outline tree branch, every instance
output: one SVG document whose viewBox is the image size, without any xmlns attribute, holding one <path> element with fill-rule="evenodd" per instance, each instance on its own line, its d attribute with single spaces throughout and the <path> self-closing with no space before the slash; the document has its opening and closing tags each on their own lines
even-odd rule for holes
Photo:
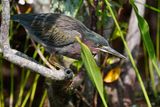
<svg viewBox="0 0 160 107">
<path fill-rule="evenodd" d="M 10 13 L 10 4 L 9 0 L 2 0 L 2 21 L 1 25 L 0 40 L 0 52 L 2 52 L 4 58 L 12 63 L 19 65 L 19 66 L 27 68 L 32 70 L 48 78 L 51 78 L 53 80 L 63 80 L 67 79 L 72 78 L 73 74 L 72 72 L 63 70 L 55 70 L 57 69 L 52 70 L 43 66 L 39 64 L 31 58 L 24 54 L 16 50 L 10 48 L 9 39 L 8 40 L 9 29 Z"/>
</svg>

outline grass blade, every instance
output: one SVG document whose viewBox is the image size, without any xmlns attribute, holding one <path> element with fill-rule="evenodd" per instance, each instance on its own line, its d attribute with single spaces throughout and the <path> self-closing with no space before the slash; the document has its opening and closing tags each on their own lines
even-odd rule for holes
<svg viewBox="0 0 160 107">
<path fill-rule="evenodd" d="M 30 96 L 30 100 L 29 107 L 32 107 L 32 105 L 35 95 L 37 87 L 38 81 L 38 80 L 40 76 L 39 74 L 36 74 L 32 87 L 31 95 Z"/>
<path fill-rule="evenodd" d="M 43 107 L 43 105 L 45 101 L 47 94 L 47 89 L 45 89 L 42 96 L 39 106 L 39 107 Z"/>
<path fill-rule="evenodd" d="M 10 97 L 9 106 L 12 107 L 13 107 L 13 102 L 14 98 L 13 100 L 14 96 L 14 65 L 12 64 L 10 64 L 11 69 L 10 72 L 10 77 L 11 81 L 9 82 L 11 82 L 10 87 Z"/>
<path fill-rule="evenodd" d="M 157 29 L 156 42 L 156 53 L 157 51 L 156 55 L 157 53 L 157 57 L 160 61 L 160 56 L 159 51 L 160 53 L 160 13 L 158 13 L 157 20 Z M 158 1 L 158 8 L 160 11 L 160 1 Z"/>
<path fill-rule="evenodd" d="M 79 38 L 77 39 L 81 46 L 81 54 L 82 60 L 89 76 L 92 82 L 95 86 L 97 89 L 100 96 L 105 107 L 109 107 L 107 105 L 107 103 L 105 99 L 105 94 L 104 90 L 103 83 L 102 75 L 98 66 L 97 66 L 95 61 L 92 55 L 92 54 L 87 46 L 81 42 Z"/>
<path fill-rule="evenodd" d="M 124 36 L 119 25 L 117 20 L 113 12 L 109 2 L 107 1 L 109 0 L 105 0 L 105 4 L 106 3 L 110 13 L 111 13 L 111 15 L 114 21 L 117 28 L 120 33 L 120 36 L 122 40 L 128 54 L 130 60 L 135 71 L 136 75 L 141 87 L 146 100 L 148 107 L 151 107 L 151 103 L 149 99 L 148 95 L 143 82 L 137 67 L 136 66 L 136 65 L 130 51 L 126 42 L 124 38 Z"/>
<path fill-rule="evenodd" d="M 144 18 L 139 15 L 138 10 L 136 6 L 137 5 L 135 5 L 133 0 L 130 0 L 130 2 L 132 6 L 133 7 L 138 21 L 138 25 L 140 30 L 143 41 L 149 55 L 149 57 L 151 60 L 153 64 L 153 65 L 155 68 L 157 72 L 157 73 L 159 76 L 160 78 L 160 68 L 159 70 L 157 62 L 154 48 L 153 43 L 150 37 L 149 28 L 148 24 Z"/>
<path fill-rule="evenodd" d="M 2 71 L 3 61 L 1 55 L 0 56 L 0 69 L 1 67 L 0 72 L 0 107 L 5 107 L 4 103 L 4 99 L 3 88 L 3 75 Z"/>
</svg>

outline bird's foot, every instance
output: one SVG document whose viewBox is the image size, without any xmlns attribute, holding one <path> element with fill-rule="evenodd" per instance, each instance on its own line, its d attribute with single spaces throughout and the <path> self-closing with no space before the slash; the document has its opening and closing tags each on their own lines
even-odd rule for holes
<svg viewBox="0 0 160 107">
<path fill-rule="evenodd" d="M 53 55 L 53 53 L 49 58 L 49 63 L 51 64 L 55 67 L 59 69 L 64 69 L 66 68 L 57 62 L 59 62 L 56 56 L 57 55 Z"/>
</svg>

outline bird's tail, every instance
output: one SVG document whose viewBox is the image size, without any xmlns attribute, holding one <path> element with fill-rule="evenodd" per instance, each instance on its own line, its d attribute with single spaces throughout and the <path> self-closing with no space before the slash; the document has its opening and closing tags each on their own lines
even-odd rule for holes
<svg viewBox="0 0 160 107">
<path fill-rule="evenodd" d="M 11 20 L 16 21 L 14 22 L 18 22 L 25 27 L 28 31 L 32 31 L 31 27 L 32 28 L 31 26 L 32 22 L 32 21 L 34 17 L 34 15 L 30 14 L 19 14 L 11 16 Z"/>
<path fill-rule="evenodd" d="M 13 15 L 12 17 L 11 15 L 11 20 L 18 21 L 19 20 L 18 15 Z"/>
</svg>

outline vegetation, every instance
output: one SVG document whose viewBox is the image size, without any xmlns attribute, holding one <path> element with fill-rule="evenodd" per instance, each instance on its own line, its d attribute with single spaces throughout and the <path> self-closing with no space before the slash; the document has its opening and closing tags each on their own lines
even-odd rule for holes
<svg viewBox="0 0 160 107">
<path fill-rule="evenodd" d="M 30 13 L 51 12 L 56 13 L 56 12 L 68 15 L 74 17 L 84 23 L 89 28 L 105 37 L 113 48 L 126 56 L 126 59 L 120 59 L 112 55 L 104 53 L 99 53 L 94 57 L 88 47 L 77 38 L 77 40 L 81 46 L 81 60 L 75 60 L 64 57 L 64 61 L 60 58 L 58 61 L 66 66 L 66 63 L 71 63 L 70 68 L 73 70 L 74 74 L 73 80 L 53 83 L 57 86 L 51 88 L 59 87 L 59 84 L 63 85 L 64 93 L 60 90 L 62 96 L 77 107 L 84 107 L 91 106 L 100 107 L 98 106 L 113 107 L 141 106 L 145 107 L 160 106 L 160 80 L 159 82 L 160 74 L 160 4 L 160 0 L 152 1 L 140 2 L 132 0 L 83 0 L 51 0 L 51 3 L 46 1 L 38 1 L 35 3 L 30 3 L 26 0 L 23 5 L 16 1 L 12 0 L 10 3 L 11 7 L 11 15 L 22 13 Z M 49 98 L 49 86 L 54 86 L 52 83 L 53 81 L 38 74 L 32 72 L 28 69 L 20 67 L 4 59 L 2 53 L 0 56 L 0 107 L 12 106 L 19 107 L 17 106 L 37 107 L 48 106 Z M 37 50 L 39 49 L 48 60 L 49 55 L 42 46 L 36 43 L 36 48 L 35 46 L 22 26 L 10 20 L 9 38 L 11 47 L 26 54 L 45 66 L 45 62 L 43 62 Z"/>
</svg>

